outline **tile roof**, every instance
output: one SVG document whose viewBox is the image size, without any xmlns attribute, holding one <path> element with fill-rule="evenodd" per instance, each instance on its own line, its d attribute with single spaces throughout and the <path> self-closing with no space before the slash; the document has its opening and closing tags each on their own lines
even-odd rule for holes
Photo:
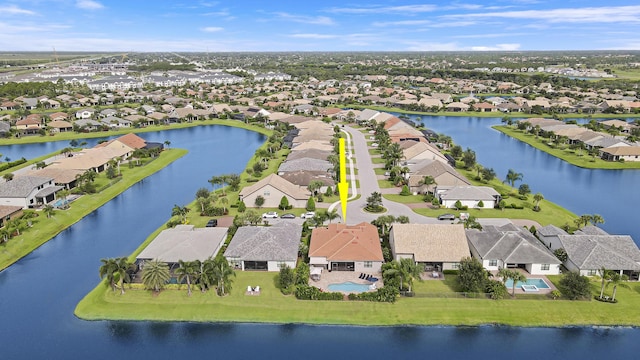
<svg viewBox="0 0 640 360">
<path fill-rule="evenodd" d="M 302 226 L 294 223 L 280 222 L 272 226 L 267 227 L 263 226 L 243 226 L 238 228 L 227 248 L 224 254 L 225 257 L 241 260 L 260 261 L 297 261 L 300 240 L 302 233 Z"/>
<path fill-rule="evenodd" d="M 307 200 L 310 196 L 310 192 L 304 188 L 293 184 L 276 174 L 270 174 L 270 175 L 250 186 L 242 189 L 239 194 L 242 197 L 246 197 L 268 185 L 270 185 L 295 199 Z"/>
<path fill-rule="evenodd" d="M 309 254 L 310 257 L 324 257 L 329 261 L 384 261 L 383 257 L 378 232 L 375 226 L 365 222 L 356 225 L 336 224 L 329 224 L 328 227 L 322 227 L 314 229 L 311 236 Z"/>
<path fill-rule="evenodd" d="M 495 200 L 495 196 L 499 196 L 499 193 L 494 189 L 490 187 L 482 186 L 455 186 L 439 194 L 440 198 L 444 200 Z"/>
<path fill-rule="evenodd" d="M 328 172 L 328 170 L 332 168 L 332 164 L 326 160 L 322 160 L 311 158 L 298 158 L 294 160 L 288 160 L 282 163 L 279 167 L 278 172 L 283 172 L 300 171 L 298 170 L 307 171 L 323 171 Z"/>
<path fill-rule="evenodd" d="M 413 254 L 415 262 L 459 262 L 462 258 L 471 256 L 465 232 L 462 224 L 394 224 L 391 230 L 392 236 L 394 240 L 394 254 Z"/>
</svg>

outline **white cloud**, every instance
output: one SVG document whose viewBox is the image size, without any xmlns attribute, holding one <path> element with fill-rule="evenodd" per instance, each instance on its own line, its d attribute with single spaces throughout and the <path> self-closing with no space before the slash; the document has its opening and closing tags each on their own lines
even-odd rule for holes
<svg viewBox="0 0 640 360">
<path fill-rule="evenodd" d="M 0 6 L 0 14 L 17 15 L 37 15 L 34 11 L 23 9 L 15 5 L 10 5 L 6 6 Z"/>
<path fill-rule="evenodd" d="M 363 14 L 382 13 L 401 13 L 410 15 L 414 13 L 431 12 L 435 11 L 438 7 L 436 5 L 424 4 L 418 4 L 416 5 L 385 6 L 357 7 L 352 7 L 338 8 L 336 7 L 328 9 L 327 11 L 333 13 Z"/>
<path fill-rule="evenodd" d="M 530 10 L 466 14 L 446 15 L 441 18 L 499 18 L 518 19 L 541 20 L 553 23 L 610 23 L 617 22 L 636 23 L 640 22 L 640 6 L 619 6 L 617 7 L 596 7 L 574 8 L 566 8 L 543 10 Z"/>
<path fill-rule="evenodd" d="M 450 37 L 453 38 L 457 38 L 459 39 L 464 38 L 468 39 L 481 38 L 492 38 L 503 37 L 522 36 L 531 35 L 528 33 L 521 33 L 505 32 L 503 33 L 496 33 L 478 34 L 456 35 Z"/>
<path fill-rule="evenodd" d="M 511 43 L 513 44 L 497 44 L 493 46 L 473 46 L 472 45 L 471 50 L 476 51 L 515 51 L 520 49 L 521 45 L 516 43 Z"/>
<path fill-rule="evenodd" d="M 301 33 L 299 34 L 293 34 L 288 37 L 290 37 L 294 38 L 315 39 L 331 39 L 339 37 L 336 35 L 325 34 L 307 33 Z"/>
<path fill-rule="evenodd" d="M 214 32 L 218 32 L 224 30 L 224 28 L 220 27 L 206 27 L 199 29 L 204 32 L 210 33 Z"/>
<path fill-rule="evenodd" d="M 105 7 L 101 3 L 93 0 L 77 0 L 75 5 L 79 8 L 87 10 L 97 10 L 102 9 Z"/>
<path fill-rule="evenodd" d="M 274 14 L 281 19 L 302 23 L 308 24 L 321 25 L 331 25 L 335 24 L 331 18 L 323 16 L 317 16 L 317 17 L 298 15 L 291 14 L 284 12 L 278 12 Z"/>
</svg>

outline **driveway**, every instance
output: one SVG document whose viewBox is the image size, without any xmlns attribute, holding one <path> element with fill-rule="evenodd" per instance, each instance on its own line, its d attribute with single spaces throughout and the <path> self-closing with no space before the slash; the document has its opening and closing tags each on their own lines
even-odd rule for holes
<svg viewBox="0 0 640 360">
<path fill-rule="evenodd" d="M 348 137 L 346 144 L 348 151 L 355 155 L 358 168 L 358 173 L 357 177 L 360 183 L 360 187 L 356 190 L 361 196 L 358 200 L 350 201 L 347 208 L 347 224 L 356 224 L 362 222 L 370 222 L 382 215 L 405 216 L 409 217 L 411 223 L 438 223 L 437 219 L 423 216 L 413 212 L 411 208 L 403 204 L 396 203 L 383 198 L 383 205 L 388 211 L 380 214 L 373 214 L 363 211 L 366 204 L 366 198 L 373 192 L 381 192 L 368 149 L 365 136 L 362 132 L 349 126 L 345 125 L 342 129 L 347 133 Z M 336 202 L 330 208 L 339 207 L 340 203 Z M 350 162 L 351 172 L 353 175 L 353 164 Z M 350 188 L 353 193 L 353 185 L 350 183 Z"/>
</svg>

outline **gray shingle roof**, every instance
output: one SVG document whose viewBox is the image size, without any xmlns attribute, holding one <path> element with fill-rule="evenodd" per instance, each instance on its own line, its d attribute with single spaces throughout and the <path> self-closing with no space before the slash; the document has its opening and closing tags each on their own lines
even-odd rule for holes
<svg viewBox="0 0 640 360">
<path fill-rule="evenodd" d="M 480 186 L 456 186 L 440 194 L 441 199 L 446 200 L 495 200 L 495 197 L 500 194 L 492 188 L 488 187 Z"/>
<path fill-rule="evenodd" d="M 39 186 L 48 183 L 49 181 L 53 181 L 53 178 L 47 177 L 21 176 L 16 176 L 13 180 L 6 182 L 0 184 L 0 197 L 19 198 L 24 198 L 28 196 L 31 192 Z"/>
<path fill-rule="evenodd" d="M 225 257 L 241 260 L 262 261 L 296 261 L 302 232 L 302 226 L 294 223 L 281 222 L 269 227 L 257 226 L 244 226 L 239 228 L 233 237 L 224 254 Z"/>
<path fill-rule="evenodd" d="M 323 160 L 316 159 L 310 158 L 300 158 L 293 160 L 288 160 L 282 163 L 277 172 L 288 172 L 301 170 L 308 171 L 328 171 L 332 166 L 330 162 Z"/>
<path fill-rule="evenodd" d="M 466 230 L 467 238 L 470 244 L 477 252 L 482 259 L 501 260 L 507 263 L 526 264 L 560 264 L 561 262 L 542 244 L 529 232 L 510 226 L 506 226 L 501 228 L 489 225 L 484 227 L 482 231 L 474 229 Z"/>
<path fill-rule="evenodd" d="M 565 235 L 568 235 L 568 233 L 562 229 L 554 225 L 548 225 L 537 229 L 538 234 L 542 236 Z"/>
<path fill-rule="evenodd" d="M 559 235 L 558 237 L 570 260 L 582 270 L 588 270 L 599 269 L 603 267 L 613 270 L 640 270 L 640 251 L 631 237 L 627 235 Z"/>
</svg>

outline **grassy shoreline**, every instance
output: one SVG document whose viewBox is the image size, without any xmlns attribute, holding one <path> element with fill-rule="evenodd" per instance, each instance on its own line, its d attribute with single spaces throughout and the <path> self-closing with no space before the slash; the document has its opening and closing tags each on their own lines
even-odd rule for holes
<svg viewBox="0 0 640 360">
<path fill-rule="evenodd" d="M 0 247 L 0 272 L 50 240 L 64 230 L 68 228 L 141 180 L 155 173 L 186 154 L 187 150 L 179 149 L 164 150 L 158 159 L 133 171 L 123 168 L 122 172 L 128 175 L 98 194 L 84 196 L 73 202 L 69 210 L 57 210 L 53 216 L 48 219 L 40 212 L 38 218 L 33 219 L 34 227 L 20 235 L 14 237 Z"/>
<path fill-rule="evenodd" d="M 618 162 L 606 161 L 599 158 L 594 159 L 585 152 L 583 156 L 579 156 L 571 150 L 554 148 L 536 138 L 535 135 L 525 133 L 519 130 L 502 125 L 497 125 L 492 128 L 508 136 L 525 143 L 535 148 L 578 167 L 590 169 L 624 170 L 631 169 L 640 169 L 640 162 Z"/>
<path fill-rule="evenodd" d="M 191 122 L 180 123 L 168 125 L 154 125 L 142 128 L 126 128 L 118 130 L 82 133 L 70 132 L 59 133 L 52 136 L 48 135 L 42 136 L 38 135 L 32 136 L 24 136 L 20 138 L 0 139 L 0 146 L 5 145 L 25 144 L 36 143 L 42 143 L 56 141 L 63 141 L 76 139 L 97 138 L 121 135 L 132 133 L 140 133 L 160 131 L 187 128 L 206 125 L 221 125 L 241 128 L 261 133 L 265 135 L 269 135 L 269 130 L 252 124 L 246 124 L 238 120 L 216 119 L 210 119 L 208 120 L 198 120 Z"/>
</svg>

